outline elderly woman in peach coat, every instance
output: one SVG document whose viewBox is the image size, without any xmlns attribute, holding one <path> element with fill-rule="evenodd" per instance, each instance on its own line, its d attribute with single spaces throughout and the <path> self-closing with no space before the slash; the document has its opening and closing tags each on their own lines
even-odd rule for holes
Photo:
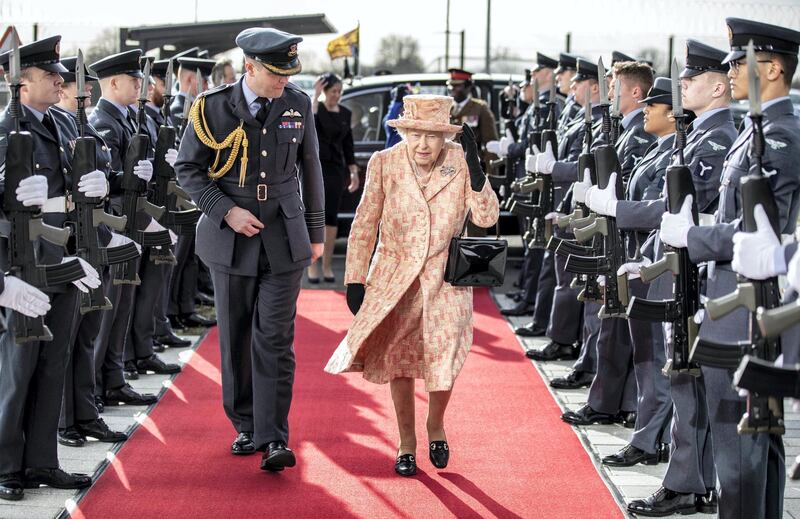
<svg viewBox="0 0 800 519">
<path fill-rule="evenodd" d="M 443 279 L 450 240 L 459 234 L 468 213 L 472 222 L 482 228 L 495 225 L 499 215 L 499 203 L 480 166 L 477 147 L 471 129 L 465 125 L 459 144 L 448 140 L 463 128 L 448 123 L 453 98 L 433 95 L 411 95 L 404 97 L 404 117 L 388 122 L 402 134 L 403 140 L 391 148 L 375 153 L 368 164 L 364 193 L 357 210 L 348 241 L 345 279 L 348 307 L 356 315 L 347 335 L 324 368 L 329 373 L 360 371 L 365 379 L 378 384 L 389 383 L 397 419 L 400 439 L 395 466 L 397 474 L 407 477 L 416 473 L 416 445 L 414 399 L 415 378 L 423 380 L 429 399 L 427 426 L 430 461 L 439 469 L 447 466 L 450 451 L 444 430 L 444 416 L 454 382 L 464 363 L 473 339 L 472 319 L 473 299 L 471 287 L 453 287 Z"/>
</svg>

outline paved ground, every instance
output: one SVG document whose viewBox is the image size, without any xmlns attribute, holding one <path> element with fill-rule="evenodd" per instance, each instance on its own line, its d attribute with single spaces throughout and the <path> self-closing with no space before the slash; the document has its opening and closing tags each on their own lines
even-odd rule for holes
<svg viewBox="0 0 800 519">
<path fill-rule="evenodd" d="M 615 452 L 628 443 L 631 431 L 618 425 L 604 426 L 575 427 L 576 432 L 593 460 L 598 471 L 623 509 L 627 501 L 648 496 L 659 487 L 666 468 L 666 464 L 609 469 L 600 464 L 601 457 Z M 15 503 L 0 501 L 0 519 L 30 519 L 68 517 L 68 512 L 81 497 L 83 493 L 42 488 L 37 490 L 26 490 L 25 500 Z M 109 457 L 120 448 L 122 444 L 112 445 L 92 442 L 81 448 L 58 447 L 61 464 L 66 470 L 93 473 L 96 478 L 107 466 Z M 150 409 L 123 406 L 115 408 L 108 408 L 103 416 L 111 428 L 132 432 L 138 425 L 138 419 Z M 800 415 L 788 408 L 786 422 L 787 432 L 784 440 L 789 466 L 800 452 Z M 784 519 L 800 519 L 800 482 L 787 481 Z M 588 389 L 573 391 L 552 391 L 554 398 L 562 409 L 577 409 L 586 401 Z M 157 393 L 167 391 L 169 376 L 148 375 L 130 383 L 138 391 Z M 572 363 L 566 361 L 542 363 L 530 361 L 546 381 L 567 373 Z M 309 284 L 304 278 L 303 288 L 342 290 L 344 257 L 335 258 L 336 283 Z M 169 349 L 160 355 L 168 362 L 183 362 L 198 344 L 200 336 L 187 336 L 196 342 L 191 348 Z M 511 282 L 516 279 L 517 261 L 509 264 L 506 286 L 496 292 L 496 302 L 502 307 L 511 305 L 511 301 L 503 295 L 511 286 Z M 542 348 L 547 342 L 542 339 L 520 339 L 520 354 L 531 347 Z M 529 317 L 510 319 L 509 325 L 513 327 L 527 323 Z M 517 245 L 512 238 L 511 245 Z M 676 519 L 683 516 L 670 516 Z"/>
</svg>

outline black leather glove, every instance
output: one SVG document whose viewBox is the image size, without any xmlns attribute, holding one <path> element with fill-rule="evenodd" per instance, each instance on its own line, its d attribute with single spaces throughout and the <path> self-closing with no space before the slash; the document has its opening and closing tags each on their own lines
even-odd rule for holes
<svg viewBox="0 0 800 519">
<path fill-rule="evenodd" d="M 353 315 L 357 314 L 363 302 L 365 291 L 365 285 L 356 283 L 354 284 L 348 284 L 346 287 L 346 301 L 349 309 Z"/>
<path fill-rule="evenodd" d="M 474 134 L 471 128 L 465 122 L 462 126 L 462 131 L 460 137 L 460 142 L 464 151 L 467 164 L 469 170 L 471 187 L 473 191 L 480 192 L 483 188 L 486 181 L 486 177 L 481 167 L 478 153 L 478 149 Z"/>
</svg>

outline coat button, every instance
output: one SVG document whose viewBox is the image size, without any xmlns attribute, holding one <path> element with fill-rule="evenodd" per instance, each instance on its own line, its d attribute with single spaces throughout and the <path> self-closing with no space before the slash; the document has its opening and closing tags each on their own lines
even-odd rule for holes
<svg viewBox="0 0 800 519">
<path fill-rule="evenodd" d="M 66 174 L 68 172 L 67 168 L 62 168 L 63 173 Z"/>
<path fill-rule="evenodd" d="M 260 176 L 261 178 L 265 178 L 266 177 L 266 173 L 264 172 L 260 172 Z"/>
<path fill-rule="evenodd" d="M 267 152 L 266 150 L 262 150 L 261 153 L 262 156 L 265 157 L 267 156 Z"/>
<path fill-rule="evenodd" d="M 59 146 L 59 150 L 62 152 L 64 152 L 64 150 L 63 146 Z"/>
<path fill-rule="evenodd" d="M 40 169 L 40 164 L 36 163 L 35 166 L 36 169 Z"/>
<path fill-rule="evenodd" d="M 296 143 L 297 141 L 296 137 L 293 137 L 292 140 L 293 143 Z"/>
<path fill-rule="evenodd" d="M 267 133 L 267 129 L 265 128 L 262 129 L 262 134 L 266 135 L 265 134 Z"/>
</svg>

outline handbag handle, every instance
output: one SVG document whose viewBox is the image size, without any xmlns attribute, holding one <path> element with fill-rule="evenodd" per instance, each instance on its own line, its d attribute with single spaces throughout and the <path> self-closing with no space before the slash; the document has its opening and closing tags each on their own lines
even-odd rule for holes
<svg viewBox="0 0 800 519">
<path fill-rule="evenodd" d="M 466 232 L 471 213 L 471 209 L 468 209 L 463 226 L 459 235 L 460 238 L 463 238 Z M 496 239 L 500 239 L 499 228 L 499 214 L 495 226 Z"/>
</svg>

